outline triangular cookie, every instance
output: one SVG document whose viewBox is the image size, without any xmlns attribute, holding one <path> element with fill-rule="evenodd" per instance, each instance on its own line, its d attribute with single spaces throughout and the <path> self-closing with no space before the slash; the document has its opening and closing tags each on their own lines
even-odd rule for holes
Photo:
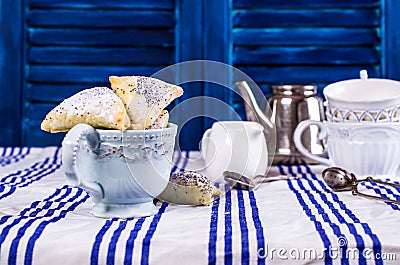
<svg viewBox="0 0 400 265">
<path fill-rule="evenodd" d="M 106 87 L 96 87 L 81 91 L 66 99 L 48 113 L 41 124 L 41 129 L 47 131 L 54 133 L 67 131 L 77 124 L 81 123 L 85 123 L 97 128 L 103 128 L 123 130 L 127 129 L 130 125 L 129 117 L 128 117 L 122 100 L 110 89 Z"/>
<path fill-rule="evenodd" d="M 163 110 L 159 117 L 158 117 L 152 125 L 150 125 L 148 129 L 157 129 L 166 128 L 168 124 L 169 118 L 169 112 L 167 110 Z"/>
<path fill-rule="evenodd" d="M 131 120 L 132 128 L 137 129 L 146 129 L 150 127 L 161 114 L 165 107 L 171 103 L 176 98 L 183 94 L 183 90 L 180 86 L 173 85 L 157 79 L 149 77 L 137 76 L 124 76 L 120 77 L 116 76 L 110 76 L 109 79 L 113 91 L 121 98 L 125 105 L 128 114 Z"/>
</svg>

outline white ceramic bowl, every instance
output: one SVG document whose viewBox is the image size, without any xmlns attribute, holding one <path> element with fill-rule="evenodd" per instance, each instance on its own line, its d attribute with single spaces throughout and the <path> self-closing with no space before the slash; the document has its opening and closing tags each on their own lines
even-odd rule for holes
<svg viewBox="0 0 400 265">
<path fill-rule="evenodd" d="M 345 80 L 331 84 L 325 87 L 323 93 L 329 103 L 332 107 L 341 109 L 341 111 L 346 111 L 351 110 L 356 111 L 377 110 L 395 106 L 400 106 L 400 82 L 388 79 L 368 78 L 366 71 L 362 70 L 360 73 L 360 79 Z"/>
<path fill-rule="evenodd" d="M 91 212 L 94 216 L 106 218 L 118 217 L 123 218 L 148 216 L 157 213 L 158 209 L 153 205 L 153 199 L 161 193 L 167 186 L 172 165 L 172 158 L 177 130 L 177 125 L 169 123 L 167 128 L 163 129 L 139 130 L 128 130 L 124 131 L 95 129 L 87 124 L 78 124 L 67 133 L 62 144 L 62 156 L 63 170 L 70 185 L 81 187 L 89 193 L 95 203 Z"/>
</svg>

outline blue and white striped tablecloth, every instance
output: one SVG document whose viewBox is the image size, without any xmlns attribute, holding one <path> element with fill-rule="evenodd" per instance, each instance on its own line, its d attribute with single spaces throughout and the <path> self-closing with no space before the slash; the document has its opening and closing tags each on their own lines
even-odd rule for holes
<svg viewBox="0 0 400 265">
<path fill-rule="evenodd" d="M 92 206 L 92 201 L 86 192 L 81 189 L 67 186 L 61 167 L 61 153 L 58 147 L 41 148 L 0 148 L 0 264 L 188 264 L 283 264 L 380 264 L 400 264 L 400 206 L 352 196 L 350 192 L 334 193 L 322 182 L 320 173 L 323 167 L 305 165 L 272 167 L 270 174 L 284 174 L 294 176 L 299 179 L 263 183 L 253 191 L 230 190 L 222 183 L 217 184 L 225 193 L 209 207 L 180 206 L 157 201 L 158 213 L 153 217 L 124 219 L 102 219 L 91 216 L 89 212 Z M 183 152 L 175 157 L 175 170 L 194 169 L 199 161 L 197 152 Z M 364 184 L 359 188 L 365 192 L 400 200 L 400 190 L 373 184 Z"/>
</svg>

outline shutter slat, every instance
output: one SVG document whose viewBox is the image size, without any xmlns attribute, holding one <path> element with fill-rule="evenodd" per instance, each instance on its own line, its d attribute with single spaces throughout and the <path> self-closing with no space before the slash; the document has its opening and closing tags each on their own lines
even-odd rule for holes
<svg viewBox="0 0 400 265">
<path fill-rule="evenodd" d="M 31 83 L 27 85 L 25 96 L 28 101 L 39 102 L 52 102 L 54 105 L 60 102 L 78 92 L 84 89 L 91 88 L 95 86 L 106 87 L 110 87 L 109 81 L 102 83 L 99 82 L 95 84 L 91 83 L 84 83 L 62 84 L 55 83 L 53 84 Z"/>
<path fill-rule="evenodd" d="M 249 48 L 240 46 L 235 48 L 234 49 L 234 64 L 239 65 L 278 65 L 287 64 L 298 65 L 335 64 L 333 65 L 340 64 L 379 64 L 379 52 L 373 47 L 343 47 L 339 49 L 335 47 L 264 47 Z"/>
<path fill-rule="evenodd" d="M 370 27 L 379 25 L 380 21 L 380 16 L 374 9 L 366 9 L 362 10 L 358 9 L 340 10 L 341 9 L 329 10 L 312 10 L 302 9 L 300 10 L 238 10 L 233 13 L 233 27 L 240 27 L 310 27 Z"/>
<path fill-rule="evenodd" d="M 25 141 L 26 141 L 25 145 L 32 146 L 50 145 L 54 145 L 59 146 L 65 135 L 65 133 L 49 133 L 44 131 L 40 129 L 41 122 L 49 111 L 57 104 L 48 104 L 28 103 L 25 105 L 26 111 L 29 115 L 26 117 L 24 125 L 24 130 L 23 132 Z"/>
<path fill-rule="evenodd" d="M 100 29 L 55 29 L 31 28 L 29 31 L 29 38 L 32 45 L 72 45 L 115 46 L 174 46 L 174 32 L 170 29 L 163 30 L 155 29 L 130 29 L 120 30 L 116 29 L 112 30 Z"/>
<path fill-rule="evenodd" d="M 233 38 L 235 45 L 245 45 L 249 46 L 258 45 L 281 45 L 285 46 L 294 45 L 351 45 L 355 46 L 366 45 L 374 45 L 379 43 L 379 39 L 375 30 L 362 28 L 283 28 L 273 28 L 251 29 L 237 28 L 233 30 Z"/>
<path fill-rule="evenodd" d="M 55 83 L 92 83 L 92 84 L 108 82 L 108 77 L 111 75 L 140 75 L 149 76 L 166 66 L 86 66 L 72 65 L 68 66 L 54 65 L 30 65 L 29 71 L 28 80 L 32 82 Z"/>
<path fill-rule="evenodd" d="M 162 0 L 154 0 L 150 1 L 146 0 L 134 0 L 136 1 L 128 0 L 109 1 L 87 0 L 65 0 L 61 1 L 47 0 L 27 0 L 27 5 L 33 8 L 71 8 L 75 9 L 80 8 L 88 9 L 101 8 L 129 8 L 152 9 L 173 9 L 175 5 L 174 1 Z"/>
<path fill-rule="evenodd" d="M 342 80 L 358 78 L 360 69 L 366 69 L 371 77 L 379 76 L 379 67 L 375 66 L 371 66 L 363 67 L 363 65 L 356 66 L 284 66 L 280 67 L 254 66 L 256 67 L 248 66 L 237 67 L 257 82 L 274 84 L 275 83 L 323 83 L 325 82 L 330 83 Z"/>
<path fill-rule="evenodd" d="M 284 0 L 286 1 L 278 0 L 233 0 L 233 8 L 247 8 L 251 9 L 258 8 L 351 8 L 380 7 L 380 0 L 351 0 L 353 1 L 345 0 L 323 0 L 325 1 L 317 0 Z"/>
<path fill-rule="evenodd" d="M 175 52 L 173 48 L 153 47 L 135 47 L 131 48 L 119 47 L 56 47 L 52 46 L 48 47 L 34 46 L 30 49 L 28 56 L 29 63 L 56 64 L 87 64 L 108 65 L 112 64 L 121 65 L 136 65 L 140 64 L 145 65 L 166 65 L 174 63 Z"/>
<path fill-rule="evenodd" d="M 132 27 L 139 28 L 149 28 L 153 27 L 166 28 L 170 28 L 175 26 L 174 17 L 174 12 L 154 10 L 150 11 L 136 10 L 61 10 L 47 9 L 45 10 L 34 10 L 28 13 L 28 22 L 31 27 L 73 27 L 86 28 L 90 27 L 99 28 L 128 28 Z"/>
</svg>

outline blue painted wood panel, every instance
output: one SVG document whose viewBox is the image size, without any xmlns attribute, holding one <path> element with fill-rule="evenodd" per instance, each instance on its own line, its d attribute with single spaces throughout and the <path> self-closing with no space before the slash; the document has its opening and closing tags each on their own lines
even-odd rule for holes
<svg viewBox="0 0 400 265">
<path fill-rule="evenodd" d="M 175 5 L 174 1 L 164 0 L 124 0 L 112 1 L 90 0 L 64 0 L 60 1 L 50 0 L 27 0 L 27 5 L 31 8 L 69 8 L 78 9 L 109 8 L 113 9 L 120 8 L 129 8 L 152 9 L 174 9 Z"/>
<path fill-rule="evenodd" d="M 142 75 L 149 76 L 161 69 L 176 62 L 176 13 L 174 0 L 101 1 L 85 0 L 65 1 L 28 0 L 24 10 L 26 19 L 25 28 L 27 39 L 22 48 L 25 50 L 25 77 L 23 81 L 24 92 L 22 125 L 24 129 L 21 136 L 21 144 L 32 145 L 59 145 L 64 134 L 50 134 L 40 130 L 40 122 L 48 111 L 64 99 L 81 90 L 96 86 L 110 86 L 107 78 L 111 75 Z"/>
<path fill-rule="evenodd" d="M 380 7 L 380 0 L 351 0 L 353 1 L 345 0 L 288 0 L 284 1 L 278 0 L 233 0 L 233 8 L 246 8 L 250 9 L 263 8 L 313 8 L 311 9 L 318 8 L 355 8 L 376 7 Z"/>
<path fill-rule="evenodd" d="M 308 45 L 312 46 L 317 45 L 352 46 L 377 45 L 380 43 L 380 37 L 377 29 L 363 28 L 324 28 L 289 28 L 283 27 L 281 28 L 252 28 L 248 29 L 238 28 L 233 29 L 233 41 L 235 45 L 258 46 L 275 45 L 290 46 L 299 45 L 303 46 Z"/>
<path fill-rule="evenodd" d="M 205 0 L 204 27 L 204 45 L 205 49 L 204 54 L 204 59 L 218 62 L 230 65 L 232 64 L 232 54 L 231 31 L 232 25 L 230 24 L 232 13 L 231 1 L 223 1 Z M 204 79 L 208 81 L 204 85 L 204 95 L 221 101 L 227 104 L 228 106 L 233 104 L 233 91 L 218 84 L 210 82 L 210 80 L 217 81 L 221 84 L 233 84 L 230 72 L 226 71 L 218 71 L 216 67 L 209 68 L 205 65 L 204 74 Z M 205 100 L 204 107 L 205 111 L 204 112 L 205 116 L 204 129 L 211 127 L 215 119 L 223 119 L 230 120 L 233 118 L 233 114 L 228 111 L 223 111 L 229 113 L 221 113 L 221 108 L 220 104 L 215 104 L 214 101 Z"/>
<path fill-rule="evenodd" d="M 28 51 L 28 59 L 31 64 L 56 64 L 60 62 L 64 64 L 95 65 L 169 65 L 175 63 L 175 51 L 174 47 L 99 47 L 77 46 L 64 46 L 60 47 L 54 46 L 33 46 Z"/>
<path fill-rule="evenodd" d="M 68 28 L 64 29 L 56 28 L 29 28 L 29 36 L 30 44 L 35 45 L 79 45 L 102 46 L 174 46 L 174 29 L 88 29 L 84 28 L 80 29 L 72 29 Z"/>
<path fill-rule="evenodd" d="M 75 83 L 69 84 L 61 83 L 28 83 L 24 92 L 25 92 L 25 97 L 27 101 L 38 102 L 47 102 L 52 104 L 56 104 L 78 92 L 83 89 L 90 88 L 94 85 L 91 83 Z M 103 82 L 96 83 L 96 85 L 101 86 L 109 86 L 108 80 Z"/>
<path fill-rule="evenodd" d="M 381 1 L 377 0 L 358 0 L 354 1 L 340 0 L 290 0 L 286 1 L 270 0 L 233 0 L 232 22 L 233 64 L 246 73 L 260 85 L 266 95 L 271 96 L 270 87 L 275 84 L 295 83 L 319 85 L 318 90 L 321 95 L 323 88 L 327 84 L 345 79 L 357 78 L 361 69 L 367 69 L 371 77 L 383 77 L 382 36 L 383 31 Z M 239 113 L 243 113 L 243 106 L 240 98 L 234 95 L 233 102 Z"/>
<path fill-rule="evenodd" d="M 320 46 L 296 47 L 263 47 L 255 46 L 257 47 L 236 46 L 234 49 L 234 61 L 235 65 L 286 65 L 290 64 L 295 65 L 323 65 L 332 64 L 339 65 L 347 64 L 345 65 L 364 64 L 362 65 L 376 64 L 380 64 L 380 52 L 375 46 L 367 47 L 353 47 L 355 46 L 336 48 L 338 47 Z"/>
<path fill-rule="evenodd" d="M 396 0 L 382 0 L 382 57 L 383 77 L 393 79 L 400 80 L 400 49 L 399 51 L 400 43 L 400 1 Z"/>
<path fill-rule="evenodd" d="M 4 0 L 0 2 L 0 25 L 1 23 L 0 47 L 0 123 L 2 127 L 0 131 L 0 146 L 19 145 L 20 141 L 18 134 L 21 130 L 21 113 L 22 91 L 21 87 L 22 81 L 22 76 L 23 62 L 20 48 L 22 43 L 22 31 L 20 27 L 14 27 L 19 24 L 22 19 L 22 8 L 21 1 L 17 0 Z"/>
<path fill-rule="evenodd" d="M 66 65 L 30 65 L 27 80 L 30 82 L 55 83 L 73 83 L 77 82 L 80 83 L 84 82 L 94 84 L 107 82 L 109 75 L 146 75 L 148 76 L 163 68 L 165 66 L 106 66 Z"/>
<path fill-rule="evenodd" d="M 24 128 L 21 133 L 22 133 L 23 145 L 33 146 L 54 145 L 60 145 L 65 133 L 51 133 L 45 132 L 40 129 L 40 124 L 43 119 L 48 112 L 56 105 L 56 103 L 52 104 L 48 103 L 40 103 L 27 101 L 25 104 L 25 114 L 24 118 L 23 123 Z M 26 114 L 29 113 L 29 115 Z"/>
<path fill-rule="evenodd" d="M 202 24 L 204 11 L 203 6 L 203 0 L 179 0 L 177 3 L 177 19 L 176 46 L 177 50 L 176 59 L 177 62 L 183 62 L 193 60 L 199 60 L 203 58 L 204 51 L 203 32 Z M 180 125 L 179 130 L 178 148 L 185 149 L 197 150 L 199 142 L 203 133 L 204 123 L 204 119 L 200 117 L 187 121 L 187 112 L 186 107 L 178 110 L 173 118 L 176 123 Z M 204 85 L 199 82 L 183 83 L 184 94 L 177 101 L 178 104 L 186 100 L 204 95 Z M 176 78 L 178 83 L 185 78 L 184 74 L 191 75 L 183 70 L 179 72 Z M 204 113 L 204 107 L 202 103 L 192 107 L 200 113 Z M 200 68 L 196 71 L 195 76 L 203 76 L 203 69 Z M 187 106 L 186 104 L 181 106 Z"/>
<path fill-rule="evenodd" d="M 10 99 L 0 101 L 0 110 L 12 114 L 8 117 L 1 117 L 0 122 L 8 125 L 0 133 L 0 145 L 14 144 L 31 145 L 60 144 L 63 134 L 48 134 L 40 130 L 40 122 L 48 111 L 63 99 L 83 89 L 97 85 L 108 86 L 108 75 L 151 75 L 157 71 L 176 62 L 200 59 L 209 59 L 230 64 L 242 70 L 255 80 L 266 94 L 270 95 L 270 85 L 286 83 L 315 83 L 321 93 L 324 86 L 332 82 L 357 77 L 360 69 L 368 69 L 370 77 L 388 77 L 400 80 L 400 55 L 398 51 L 400 37 L 400 5 L 398 0 L 286 0 L 233 0 L 225 1 L 203 0 L 131 0 L 110 1 L 100 0 L 37 0 L 15 1 L 5 0 L 1 2 L 2 41 L 0 47 L 1 80 L 0 97 Z M 244 119 L 243 105 L 239 96 L 217 85 L 194 82 L 183 86 L 186 94 L 174 104 L 199 96 L 208 96 L 220 99 L 233 106 Z M 199 140 L 204 131 L 213 122 L 205 118 L 197 118 L 183 126 L 180 140 L 181 149 L 197 149 Z M 199 113 L 213 113 L 213 106 L 204 101 L 197 106 Z M 213 77 L 216 73 L 200 67 L 196 73 L 203 78 Z M 11 95 L 5 87 L 17 87 Z"/>
<path fill-rule="evenodd" d="M 90 28 L 149 28 L 153 27 L 162 28 L 173 28 L 175 25 L 175 15 L 173 11 L 155 10 L 151 11 L 145 10 L 105 10 L 101 9 L 87 10 L 83 9 L 77 10 L 63 10 L 46 9 L 42 10 L 31 10 L 28 14 L 28 22 L 31 27 L 67 27 Z"/>
<path fill-rule="evenodd" d="M 242 66 L 238 68 L 246 73 L 255 80 L 260 83 L 270 83 L 274 84 L 281 83 L 279 84 L 285 83 L 294 84 L 298 83 L 302 84 L 307 83 L 327 83 L 336 82 L 345 79 L 353 79 L 359 77 L 360 66 L 331 66 L 327 65 L 313 66 L 307 66 L 288 65 L 280 67 L 272 66 Z M 380 77 L 380 66 L 368 66 L 363 68 L 367 70 L 370 77 Z"/>
<path fill-rule="evenodd" d="M 338 9 L 291 9 L 287 10 L 267 9 L 258 10 L 250 9 L 241 9 L 233 11 L 233 27 L 280 27 L 284 26 L 289 27 L 347 27 L 345 28 L 352 27 L 378 26 L 380 23 L 380 13 L 375 9 L 367 8 L 369 9 L 348 9 L 344 10 Z"/>
</svg>

